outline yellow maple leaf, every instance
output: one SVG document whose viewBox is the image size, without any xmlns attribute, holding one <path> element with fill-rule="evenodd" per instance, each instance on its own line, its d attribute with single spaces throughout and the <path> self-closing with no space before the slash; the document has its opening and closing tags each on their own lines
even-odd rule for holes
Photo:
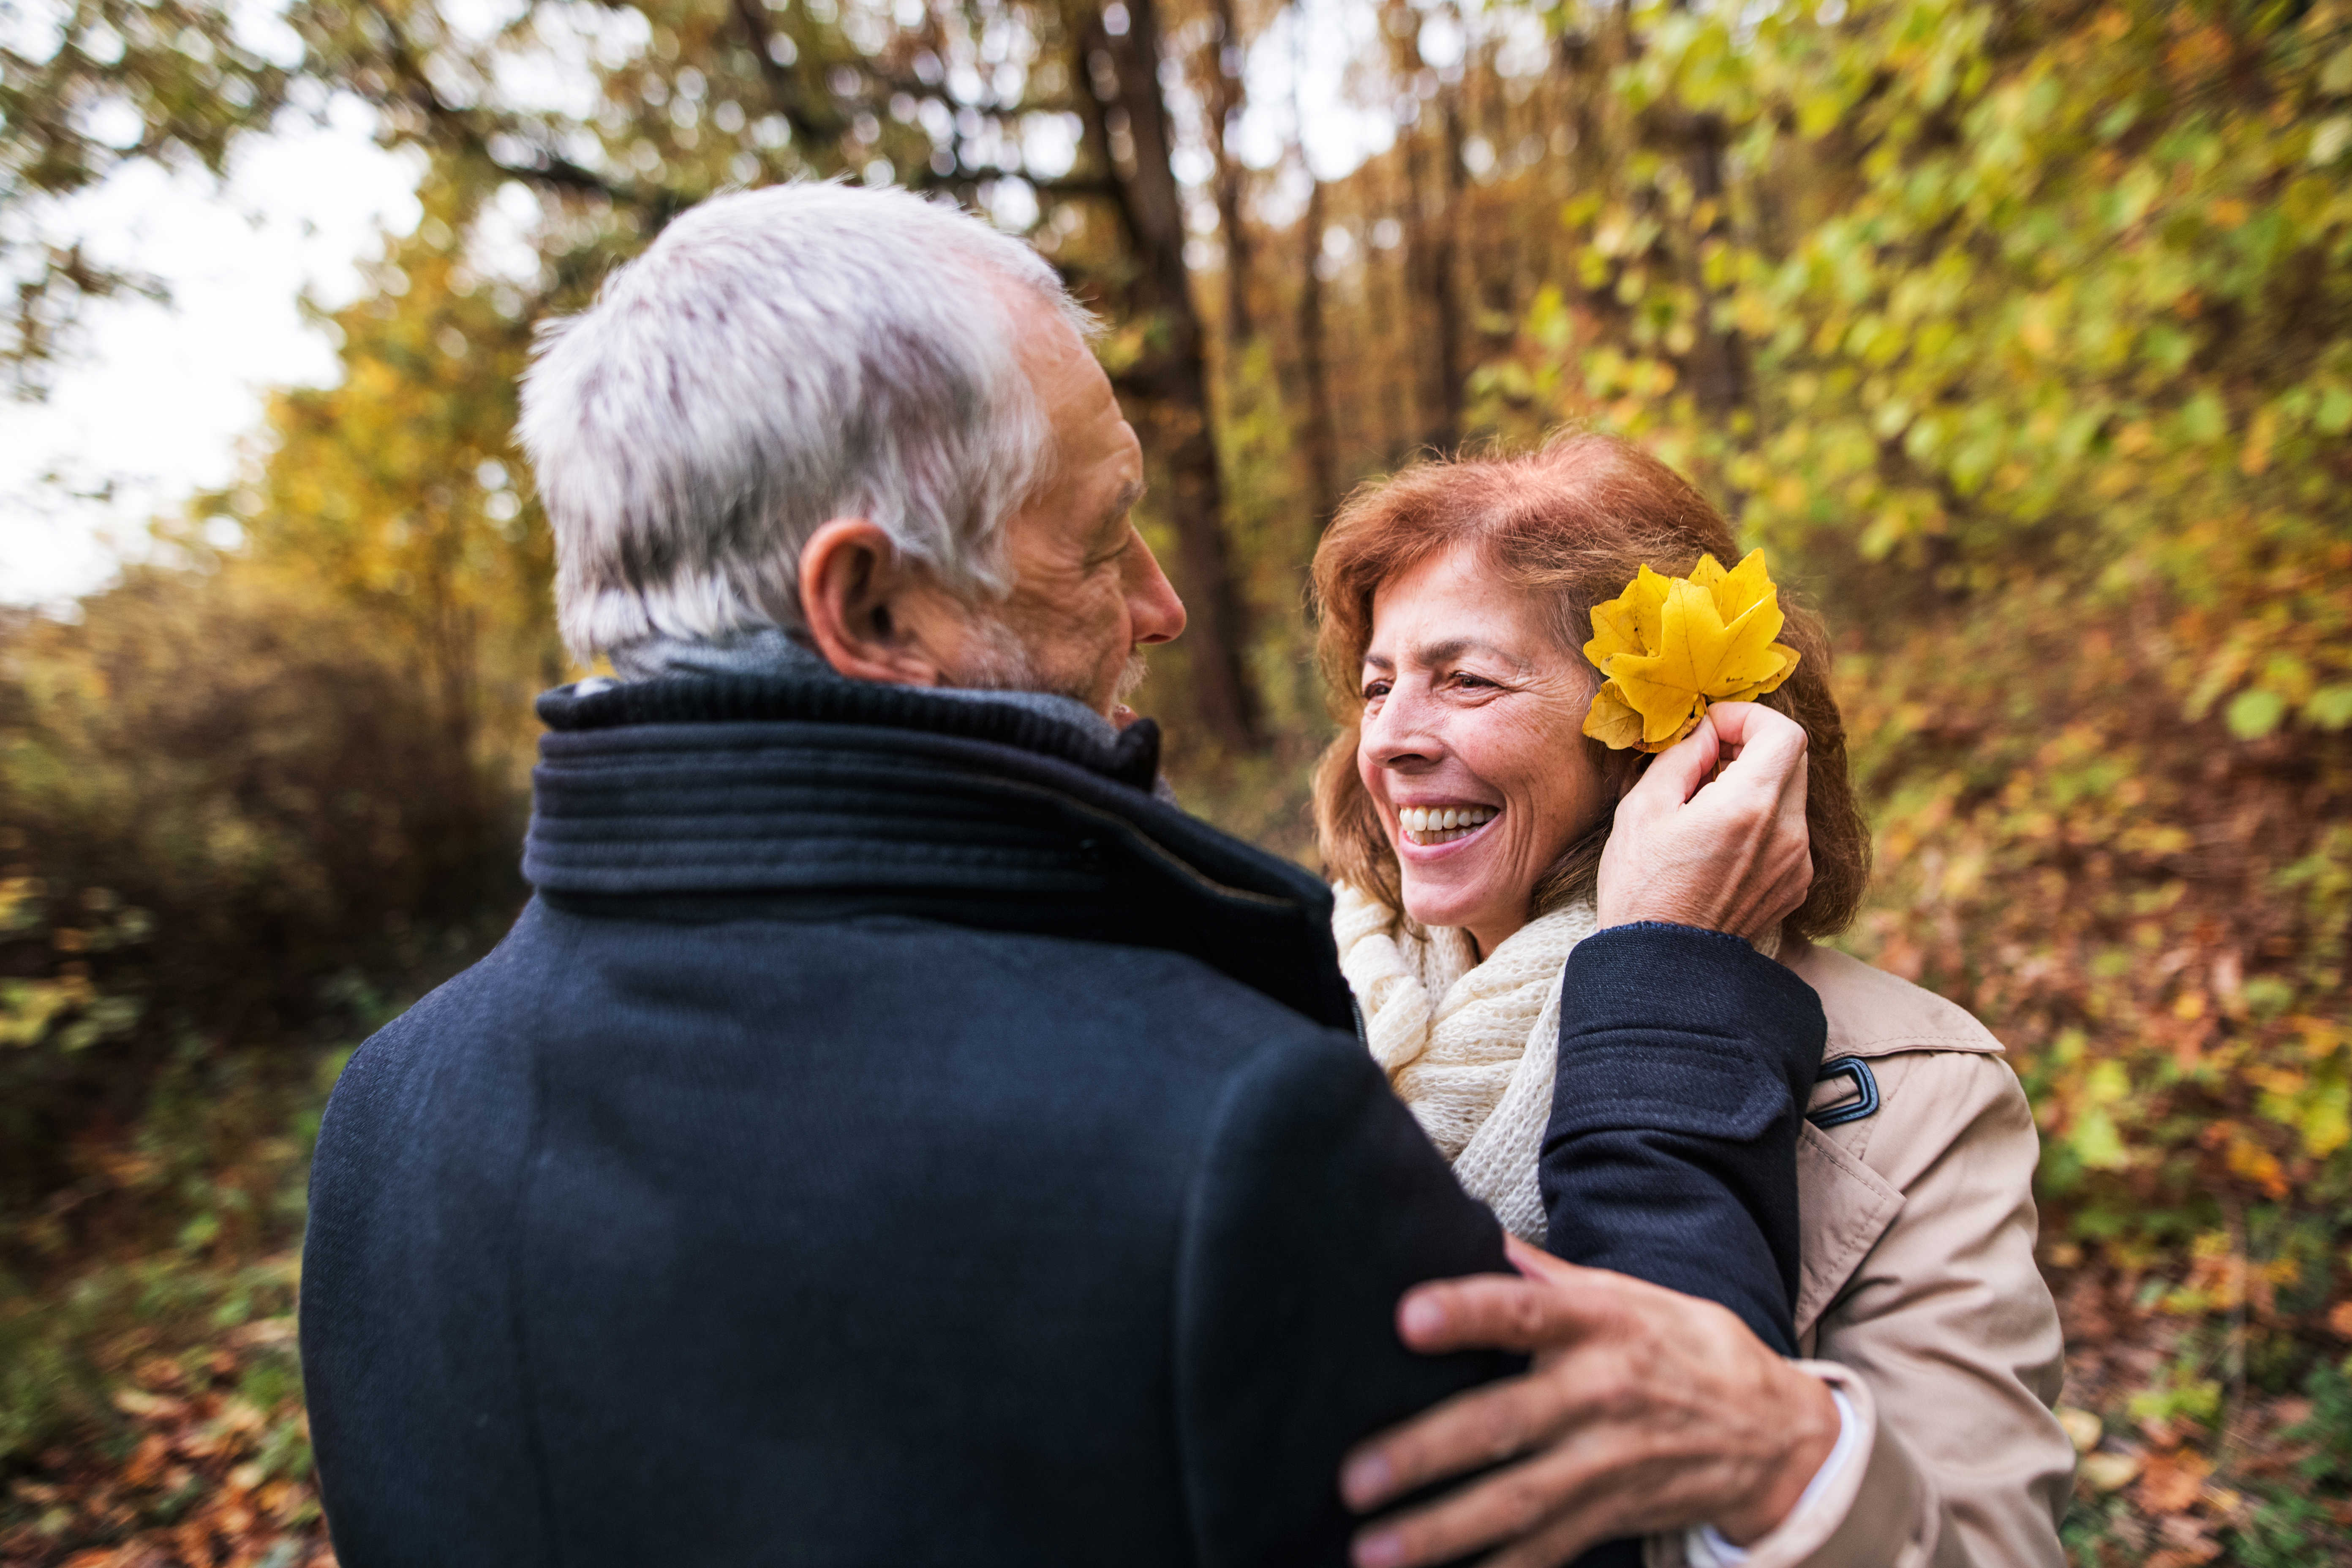
<svg viewBox="0 0 2352 1568">
<path fill-rule="evenodd" d="M 1712 701 L 1750 700 L 1780 687 L 1800 662 L 1797 651 L 1775 640 L 1786 622 L 1759 548 L 1727 572 L 1710 554 L 1702 557 L 1688 577 L 1666 578 L 1644 565 L 1622 595 L 1591 610 L 1593 635 L 1583 653 L 1605 677 L 1585 721 L 1584 732 L 1613 749 L 1664 750 L 1691 732 Z"/>
<path fill-rule="evenodd" d="M 1619 599 L 1595 607 L 1591 613 L 1595 638 L 1583 649 L 1587 658 L 1599 666 L 1618 654 L 1641 654 L 1658 646 L 1663 610 L 1671 580 L 1659 575 L 1644 564 Z"/>
<path fill-rule="evenodd" d="M 1614 681 L 1606 681 L 1596 693 L 1584 724 L 1584 734 L 1599 739 L 1612 750 L 1634 749 L 1642 744 L 1643 726 L 1643 716 L 1628 703 Z"/>
</svg>

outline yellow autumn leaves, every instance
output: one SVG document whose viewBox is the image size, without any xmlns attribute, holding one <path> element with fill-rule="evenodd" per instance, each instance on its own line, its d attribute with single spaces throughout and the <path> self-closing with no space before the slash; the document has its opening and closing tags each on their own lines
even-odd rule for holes
<svg viewBox="0 0 2352 1568">
<path fill-rule="evenodd" d="M 1712 701 L 1747 701 L 1777 689 L 1799 664 L 1798 651 L 1775 641 L 1785 620 L 1759 548 L 1727 572 L 1710 555 L 1703 555 L 1688 577 L 1664 578 L 1645 565 L 1621 596 L 1591 611 L 1594 636 L 1582 651 L 1605 678 L 1584 722 L 1584 733 L 1612 748 L 1662 752 L 1690 733 Z"/>
</svg>

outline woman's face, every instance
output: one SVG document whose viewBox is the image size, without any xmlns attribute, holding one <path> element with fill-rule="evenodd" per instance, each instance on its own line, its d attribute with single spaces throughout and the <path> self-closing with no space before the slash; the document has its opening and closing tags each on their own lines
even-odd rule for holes
<svg viewBox="0 0 2352 1568">
<path fill-rule="evenodd" d="M 1497 580 L 1474 548 L 1462 545 L 1392 579 L 1377 591 L 1362 676 L 1364 705 L 1358 756 L 1360 773 L 1399 860 L 1405 912 L 1425 925 L 1466 928 L 1484 956 L 1528 921 L 1534 885 L 1562 852 L 1614 805 L 1580 732 L 1597 680 L 1580 657 L 1557 644 L 1528 595 Z"/>
</svg>

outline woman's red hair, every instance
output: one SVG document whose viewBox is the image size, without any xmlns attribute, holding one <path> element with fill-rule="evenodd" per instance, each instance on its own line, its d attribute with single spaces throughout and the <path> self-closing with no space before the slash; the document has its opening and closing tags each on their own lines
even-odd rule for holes
<svg viewBox="0 0 2352 1568">
<path fill-rule="evenodd" d="M 1326 873 L 1401 910 L 1397 861 L 1359 773 L 1361 660 L 1370 639 L 1373 598 L 1381 585 L 1434 555 L 1465 543 L 1475 545 L 1501 581 L 1539 601 L 1562 647 L 1580 650 L 1591 635 L 1591 608 L 1618 596 L 1643 564 L 1668 575 L 1686 575 L 1705 553 L 1729 567 L 1738 553 L 1724 517 L 1678 473 L 1627 442 L 1609 436 L 1571 435 L 1519 456 L 1475 456 L 1423 462 L 1354 492 L 1326 531 L 1312 565 L 1319 659 L 1339 731 L 1318 764 L 1314 799 Z M 1871 841 L 1853 799 L 1842 719 L 1829 686 L 1830 647 L 1821 622 L 1782 588 L 1780 603 L 1788 619 L 1780 639 L 1802 655 L 1795 674 L 1760 701 L 1799 721 L 1809 736 L 1808 820 L 1814 874 L 1808 898 L 1783 923 L 1790 938 L 1828 936 L 1850 924 L 1868 879 Z M 1606 818 L 1564 853 L 1535 887 L 1532 916 L 1591 889 L 1611 824 Z M 1641 753 L 1612 752 L 1588 738 L 1580 742 L 1604 779 L 1629 780 Z"/>
</svg>

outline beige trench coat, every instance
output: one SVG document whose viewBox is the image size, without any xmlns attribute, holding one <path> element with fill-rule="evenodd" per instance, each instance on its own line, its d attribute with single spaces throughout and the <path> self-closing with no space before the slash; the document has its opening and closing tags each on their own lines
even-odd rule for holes
<svg viewBox="0 0 2352 1568">
<path fill-rule="evenodd" d="M 1798 1154 L 1801 1271 L 1794 1320 L 1803 1366 L 1845 1392 L 1860 1426 L 1859 1445 L 1824 1491 L 1748 1550 L 1747 1568 L 2060 1568 L 2058 1528 L 2072 1487 L 2075 1453 L 2052 1412 L 2063 1378 L 2063 1340 L 2054 1303 L 2034 1261 L 2037 1217 L 2029 1190 L 2039 1145 L 2027 1101 L 1995 1038 L 1961 1007 L 1834 951 L 1807 945 L 1782 957 L 1819 994 L 1829 1026 L 1825 1059 L 1857 1057 L 1869 1066 L 1882 1100 L 1876 1114 L 1829 1129 L 1803 1128 Z M 1645 1552 L 1652 1568 L 1683 1568 L 1680 1536 L 1652 1539 Z M 1854 1084 L 1841 1078 L 1816 1089 L 1812 1111 L 1855 1099 Z"/>
</svg>

